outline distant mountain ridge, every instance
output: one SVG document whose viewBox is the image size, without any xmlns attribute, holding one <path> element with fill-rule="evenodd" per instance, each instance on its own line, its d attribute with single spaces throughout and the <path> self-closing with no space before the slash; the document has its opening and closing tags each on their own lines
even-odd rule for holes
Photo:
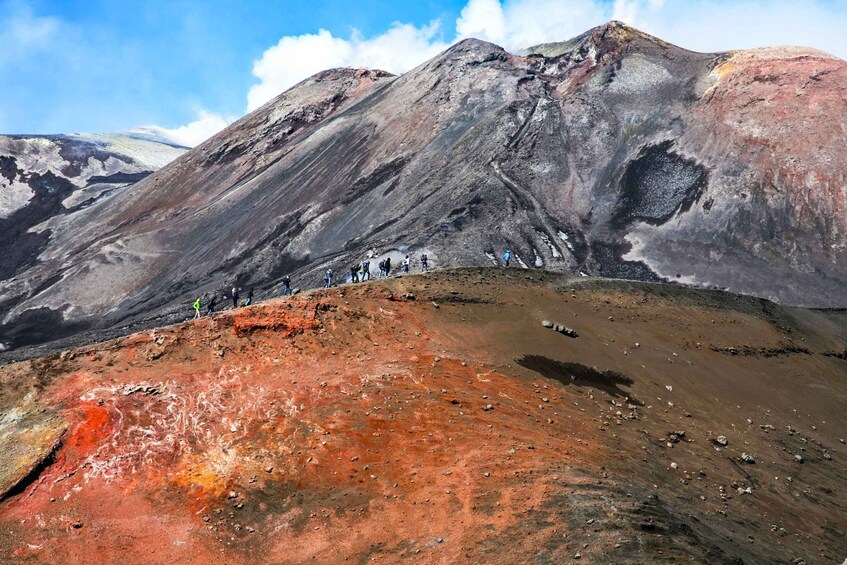
<svg viewBox="0 0 847 565">
<path fill-rule="evenodd" d="M 42 342 L 77 331 L 179 319 L 195 296 L 238 285 L 271 295 L 282 273 L 292 273 L 296 286 L 317 286 L 326 267 L 341 274 L 373 248 L 379 257 L 427 254 L 435 267 L 492 264 L 510 247 L 518 265 L 597 276 L 680 282 L 756 295 L 793 305 L 847 307 L 847 162 L 842 155 L 847 123 L 847 62 L 811 49 L 776 48 L 713 54 L 688 52 L 614 21 L 566 42 L 535 47 L 518 56 L 484 41 L 466 40 L 398 78 L 382 71 L 335 69 L 311 77 L 125 191 L 50 224 L 49 244 L 0 283 L 0 342 Z"/>
</svg>

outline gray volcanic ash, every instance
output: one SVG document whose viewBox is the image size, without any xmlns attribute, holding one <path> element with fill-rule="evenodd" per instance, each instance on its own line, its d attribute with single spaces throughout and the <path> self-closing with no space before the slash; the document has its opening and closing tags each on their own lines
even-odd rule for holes
<svg viewBox="0 0 847 565">
<path fill-rule="evenodd" d="M 847 62 L 810 49 L 776 48 L 713 54 L 692 53 L 613 21 L 566 43 L 538 46 L 516 56 L 483 41 L 466 40 L 399 78 L 377 71 L 340 69 L 313 76 L 127 191 L 53 226 L 45 250 L 0 285 L 5 308 L 0 340 L 37 335 L 40 342 L 86 329 L 98 331 L 123 326 L 137 327 L 181 319 L 194 296 L 238 284 L 270 295 L 283 272 L 293 274 L 296 286 L 320 286 L 320 275 L 328 266 L 342 273 L 373 248 L 382 256 L 427 253 L 434 266 L 487 265 L 510 247 L 518 265 L 607 277 L 674 281 L 756 295 L 795 305 L 847 307 L 847 163 L 842 154 L 847 125 Z"/>
</svg>

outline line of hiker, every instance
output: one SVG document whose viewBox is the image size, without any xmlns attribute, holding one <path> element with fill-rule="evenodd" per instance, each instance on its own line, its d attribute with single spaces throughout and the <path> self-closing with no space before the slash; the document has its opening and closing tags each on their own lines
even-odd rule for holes
<svg viewBox="0 0 847 565">
<path fill-rule="evenodd" d="M 350 273 L 350 283 L 364 282 L 371 279 L 370 264 L 370 259 L 376 256 L 375 252 L 372 250 L 368 252 L 368 258 L 351 266 Z M 218 294 L 213 292 L 205 306 L 205 314 L 203 311 L 204 299 L 200 297 L 196 298 L 192 305 L 194 310 L 194 319 L 200 319 L 203 315 L 208 316 L 215 312 L 218 304 Z M 254 289 L 250 289 L 245 299 L 242 302 L 239 287 L 233 286 L 228 294 L 232 302 L 232 308 L 252 305 L 254 297 Z M 392 267 L 391 256 L 381 260 L 378 264 L 379 273 L 377 278 L 391 277 Z M 282 288 L 282 296 L 292 296 L 294 292 L 290 275 L 286 274 L 281 278 Z M 323 275 L 323 288 L 329 288 L 333 285 L 334 277 L 334 272 L 332 268 L 328 268 Z M 410 273 L 411 263 L 411 257 L 407 254 L 402 261 L 400 267 L 403 273 Z M 429 267 L 427 254 L 420 254 L 420 272 L 427 272 Z M 508 267 L 508 258 L 506 262 Z"/>
<path fill-rule="evenodd" d="M 371 279 L 369 253 L 369 258 L 357 263 L 353 264 L 350 269 L 350 282 L 355 283 L 362 282 Z M 390 256 L 381 260 L 378 264 L 379 273 L 377 278 L 383 278 L 391 276 L 392 268 L 392 262 Z M 411 259 L 407 253 L 402 261 L 400 267 L 402 272 L 406 273 L 410 272 Z M 420 271 L 424 272 L 428 270 L 428 258 L 425 253 L 420 256 Z M 328 269 L 324 276 L 324 288 L 329 288 L 332 283 L 332 270 Z"/>
<path fill-rule="evenodd" d="M 203 316 L 209 316 L 215 312 L 218 304 L 218 293 L 212 293 L 208 301 L 205 305 L 205 314 L 203 311 L 203 300 L 200 296 L 196 298 L 192 305 L 195 313 L 193 319 L 197 319 Z M 244 300 L 239 303 L 241 296 L 238 288 L 233 286 L 230 292 L 228 293 L 232 301 L 232 307 L 236 308 L 240 306 L 248 306 L 253 303 L 254 295 L 254 289 L 252 288 L 249 290 Z"/>
</svg>

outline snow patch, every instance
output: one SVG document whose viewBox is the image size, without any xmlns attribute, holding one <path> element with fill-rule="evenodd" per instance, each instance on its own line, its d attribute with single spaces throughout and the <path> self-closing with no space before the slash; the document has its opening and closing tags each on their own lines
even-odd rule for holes
<svg viewBox="0 0 847 565">
<path fill-rule="evenodd" d="M 499 264 L 494 254 L 488 252 L 484 252 L 485 256 L 489 259 L 494 266 L 498 266 Z"/>
<path fill-rule="evenodd" d="M 517 254 L 513 253 L 514 258 L 524 270 L 530 268 L 521 259 Z"/>
<path fill-rule="evenodd" d="M 559 259 L 563 257 L 563 256 L 557 247 L 553 244 L 548 235 L 542 232 L 537 232 L 539 236 L 549 248 L 554 258 Z"/>
<path fill-rule="evenodd" d="M 558 235 L 562 240 L 568 248 L 569 250 L 573 252 L 574 250 L 573 246 L 570 242 L 568 236 L 564 232 L 560 231 L 558 231 Z"/>
<path fill-rule="evenodd" d="M 27 184 L 15 180 L 11 182 L 7 182 L 4 178 L 0 183 L 0 218 L 8 218 L 16 211 L 26 206 L 35 194 Z"/>
</svg>

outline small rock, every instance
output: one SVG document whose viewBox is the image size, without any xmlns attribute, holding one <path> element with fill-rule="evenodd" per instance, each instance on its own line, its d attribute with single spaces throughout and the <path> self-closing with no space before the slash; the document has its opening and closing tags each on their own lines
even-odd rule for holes
<svg viewBox="0 0 847 565">
<path fill-rule="evenodd" d="M 569 337 L 575 338 L 579 336 L 578 335 L 576 331 L 572 329 L 567 327 L 563 327 L 559 332 Z"/>
<path fill-rule="evenodd" d="M 83 527 L 83 523 L 79 521 L 72 523 L 72 527 L 75 529 L 79 529 Z"/>
<path fill-rule="evenodd" d="M 743 452 L 740 458 L 741 460 L 742 461 L 749 464 L 753 464 L 756 462 L 755 461 L 754 457 L 750 455 L 745 452 L 744 454 Z"/>
<path fill-rule="evenodd" d="M 489 411 L 494 409 L 493 405 L 492 404 L 488 404 L 483 407 L 483 411 Z"/>
<path fill-rule="evenodd" d="M 238 497 L 238 493 L 235 491 L 229 491 L 228 496 L 229 499 L 233 499 Z"/>
<path fill-rule="evenodd" d="M 670 466 L 672 469 L 676 469 L 678 468 L 678 464 L 674 462 L 673 461 L 670 465 Z"/>
<path fill-rule="evenodd" d="M 718 444 L 722 446 L 726 446 L 728 445 L 728 441 L 726 437 L 724 436 L 718 436 L 714 441 Z"/>
<path fill-rule="evenodd" d="M 490 472 L 484 472 L 483 475 L 485 477 L 490 477 Z"/>
<path fill-rule="evenodd" d="M 576 559 L 581 559 L 581 555 L 580 553 L 576 553 L 573 558 Z"/>
<path fill-rule="evenodd" d="M 552 321 L 546 320 L 542 320 L 541 323 L 542 326 L 546 328 L 552 328 L 554 327 L 554 323 Z"/>
<path fill-rule="evenodd" d="M 268 466 L 264 469 L 266 473 L 272 473 L 272 472 L 274 468 L 273 466 Z"/>
<path fill-rule="evenodd" d="M 803 463 L 803 458 L 800 454 L 796 454 L 794 457 L 795 461 L 798 463 Z"/>
</svg>

